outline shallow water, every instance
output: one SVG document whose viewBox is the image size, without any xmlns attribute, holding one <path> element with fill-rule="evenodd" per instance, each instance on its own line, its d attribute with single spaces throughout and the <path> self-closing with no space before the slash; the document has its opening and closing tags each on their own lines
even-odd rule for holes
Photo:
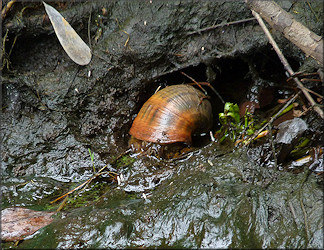
<svg viewBox="0 0 324 250">
<path fill-rule="evenodd" d="M 17 248 L 77 248 L 81 247 L 94 248 L 152 247 L 203 248 L 304 248 L 308 247 L 321 248 L 323 243 L 323 222 L 322 189 L 313 174 L 306 179 L 306 174 L 293 174 L 259 166 L 251 160 L 243 149 L 225 153 L 215 145 L 211 144 L 191 154 L 186 159 L 171 161 L 163 161 L 146 157 L 133 158 L 129 165 L 122 167 L 118 170 L 126 179 L 119 185 L 98 180 L 68 202 L 65 209 L 56 216 L 54 222 L 39 231 L 30 239 L 24 240 Z M 39 209 L 45 205 L 49 208 L 48 203 L 50 199 L 55 199 L 62 190 L 67 191 L 67 184 L 48 177 L 38 178 L 15 189 L 13 185 L 27 180 L 20 178 L 7 178 L 3 185 L 4 207 L 14 203 L 18 206 L 25 206 Z M 142 197 L 146 193 L 146 200 Z M 5 247 L 12 243 L 6 243 Z"/>
</svg>

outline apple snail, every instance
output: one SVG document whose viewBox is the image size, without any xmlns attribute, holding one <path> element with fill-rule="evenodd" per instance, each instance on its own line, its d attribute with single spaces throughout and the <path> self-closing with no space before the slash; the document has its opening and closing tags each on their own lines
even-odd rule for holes
<svg viewBox="0 0 324 250">
<path fill-rule="evenodd" d="M 139 140 L 161 144 L 168 144 L 180 142 L 190 145 L 192 144 L 192 136 L 196 134 L 198 135 L 202 133 L 207 132 L 211 129 L 213 120 L 211 104 L 206 95 L 199 90 L 192 86 L 187 84 L 169 86 L 159 91 L 149 98 L 143 106 L 135 119 L 129 132 L 132 136 Z"/>
</svg>

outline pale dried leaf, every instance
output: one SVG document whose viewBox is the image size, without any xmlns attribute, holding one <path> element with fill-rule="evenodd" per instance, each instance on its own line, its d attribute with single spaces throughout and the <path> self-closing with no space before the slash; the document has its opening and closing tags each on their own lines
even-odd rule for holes
<svg viewBox="0 0 324 250">
<path fill-rule="evenodd" d="M 46 11 L 48 15 L 53 26 L 55 32 L 62 46 L 70 58 L 76 63 L 80 65 L 87 65 L 90 61 L 92 56 L 90 49 L 84 41 L 80 37 L 70 25 L 55 8 L 43 2 Z"/>
<path fill-rule="evenodd" d="M 24 208 L 16 207 L 18 208 L 7 208 L 1 211 L 1 239 L 4 241 L 16 241 L 24 239 L 25 237 L 34 233 L 43 227 L 51 223 L 53 220 L 52 216 L 57 212 L 36 211 Z"/>
</svg>

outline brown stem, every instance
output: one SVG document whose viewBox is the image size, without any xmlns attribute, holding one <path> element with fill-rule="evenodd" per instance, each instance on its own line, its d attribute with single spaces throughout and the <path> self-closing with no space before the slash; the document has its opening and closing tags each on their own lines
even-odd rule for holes
<svg viewBox="0 0 324 250">
<path fill-rule="evenodd" d="M 218 97 L 223 104 L 225 104 L 224 100 L 223 99 L 213 86 L 210 83 L 206 82 L 199 82 L 199 83 L 194 79 L 185 73 L 181 71 L 179 72 L 191 80 L 197 85 L 199 86 L 201 90 L 205 93 L 206 96 L 207 94 L 207 92 L 203 89 L 201 85 L 204 84 L 202 85 L 207 85 Z"/>
<path fill-rule="evenodd" d="M 250 21 L 255 20 L 255 18 L 249 18 L 240 20 L 236 21 L 233 21 L 229 22 L 216 25 L 200 29 L 196 31 L 193 31 L 186 34 L 189 35 L 190 35 L 202 32 L 207 31 L 218 28 L 219 27 L 227 26 L 235 24 L 237 24 Z"/>
</svg>

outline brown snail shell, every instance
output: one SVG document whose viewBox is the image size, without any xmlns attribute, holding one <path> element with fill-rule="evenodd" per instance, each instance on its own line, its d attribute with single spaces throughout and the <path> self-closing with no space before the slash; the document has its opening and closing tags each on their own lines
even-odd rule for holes
<svg viewBox="0 0 324 250">
<path fill-rule="evenodd" d="M 140 140 L 163 144 L 166 144 L 178 142 L 183 142 L 190 145 L 192 142 L 192 135 L 207 132 L 212 126 L 213 117 L 212 116 L 212 107 L 207 97 L 202 92 L 190 85 L 181 84 L 169 86 L 159 91 L 149 98 L 147 102 L 143 106 L 135 119 L 129 132 L 131 135 Z"/>
</svg>

